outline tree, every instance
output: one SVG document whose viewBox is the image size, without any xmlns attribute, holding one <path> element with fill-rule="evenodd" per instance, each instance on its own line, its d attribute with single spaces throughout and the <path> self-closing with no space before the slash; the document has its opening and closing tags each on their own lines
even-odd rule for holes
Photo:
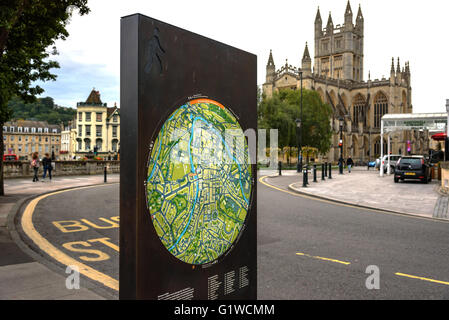
<svg viewBox="0 0 449 320">
<path fill-rule="evenodd" d="M 15 94 L 27 102 L 35 102 L 35 97 L 45 91 L 40 87 L 34 81 L 47 81 L 56 79 L 56 75 L 51 73 L 51 69 L 60 67 L 57 62 L 47 59 L 52 55 L 56 55 L 55 41 L 59 39 L 65 40 L 69 35 L 66 27 L 75 9 L 79 11 L 79 15 L 88 14 L 87 0 L 2 0 L 0 7 L 0 120 L 1 126 L 10 119 L 12 113 L 8 106 L 8 102 Z M 4 195 L 3 180 L 3 133 L 0 129 L 0 195 Z"/>
<path fill-rule="evenodd" d="M 298 145 L 297 138 L 297 129 L 295 120 L 300 118 L 300 101 L 301 95 L 299 90 L 283 90 L 273 94 L 272 98 L 263 97 L 258 109 L 258 126 L 262 129 L 278 129 L 279 146 L 280 148 Z M 301 124 L 302 126 L 302 145 L 311 147 L 317 149 L 319 153 L 324 154 L 329 151 L 331 144 L 332 131 L 330 121 L 332 114 L 332 108 L 327 104 L 323 103 L 318 93 L 314 91 L 303 89 L 303 115 Z"/>
</svg>

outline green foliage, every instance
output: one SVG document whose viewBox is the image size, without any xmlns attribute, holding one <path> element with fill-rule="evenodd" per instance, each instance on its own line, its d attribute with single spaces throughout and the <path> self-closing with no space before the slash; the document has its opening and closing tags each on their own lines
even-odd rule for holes
<svg viewBox="0 0 449 320">
<path fill-rule="evenodd" d="M 296 119 L 301 119 L 301 112 L 300 103 L 301 95 L 300 90 L 281 90 L 280 92 L 274 93 L 272 98 L 263 97 L 258 106 L 258 125 L 260 129 L 278 129 L 279 147 L 297 146 L 297 132 Z M 307 146 L 316 148 L 322 155 L 329 151 L 331 144 L 332 130 L 330 124 L 330 120 L 332 116 L 332 108 L 327 104 L 323 103 L 318 93 L 314 91 L 303 89 L 303 112 L 301 125 L 302 127 L 302 146 Z"/>
<path fill-rule="evenodd" d="M 0 122 L 1 126 L 13 116 L 12 110 L 7 105 L 13 96 L 18 96 L 27 102 L 34 102 L 36 95 L 43 93 L 43 89 L 34 83 L 38 81 L 56 80 L 56 75 L 51 73 L 51 69 L 60 67 L 58 63 L 48 59 L 52 55 L 56 55 L 55 41 L 59 39 L 65 40 L 69 35 L 66 27 L 74 10 L 78 10 L 80 15 L 87 14 L 90 10 L 87 6 L 87 0 L 1 0 L 0 5 Z M 0 195 L 4 195 L 3 178 L 3 131 L 0 131 Z M 56 115 L 52 113 L 51 117 L 55 119 Z"/>
<path fill-rule="evenodd" d="M 62 107 L 55 105 L 52 97 L 39 98 L 34 102 L 30 103 L 26 103 L 21 99 L 15 95 L 8 103 L 8 108 L 13 112 L 12 119 L 18 119 L 29 120 L 33 119 L 41 121 L 46 121 L 50 124 L 60 124 L 62 121 L 65 125 L 74 118 L 77 110 L 70 108 Z"/>
<path fill-rule="evenodd" d="M 66 0 L 62 1 L 46 0 L 2 0 L 0 7 L 0 122 L 3 123 L 9 120 L 13 113 L 8 107 L 8 102 L 15 94 L 27 102 L 35 102 L 35 96 L 42 93 L 43 89 L 34 83 L 38 80 L 42 81 L 55 80 L 56 76 L 50 72 L 51 69 L 60 67 L 58 63 L 48 59 L 52 55 L 57 55 L 56 47 L 50 48 L 59 39 L 65 40 L 68 35 L 66 27 L 73 10 L 77 9 L 81 15 L 88 13 L 87 0 Z"/>
</svg>

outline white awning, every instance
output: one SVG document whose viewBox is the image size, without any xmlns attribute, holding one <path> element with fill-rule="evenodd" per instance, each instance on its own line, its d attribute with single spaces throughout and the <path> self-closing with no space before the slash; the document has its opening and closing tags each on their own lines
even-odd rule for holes
<svg viewBox="0 0 449 320">
<path fill-rule="evenodd" d="M 445 132 L 447 123 L 448 113 L 413 113 L 411 114 L 387 114 L 382 117 L 383 129 L 383 133 L 388 133 L 396 131 L 413 130 L 427 130 L 433 133 L 441 132 Z"/>
</svg>

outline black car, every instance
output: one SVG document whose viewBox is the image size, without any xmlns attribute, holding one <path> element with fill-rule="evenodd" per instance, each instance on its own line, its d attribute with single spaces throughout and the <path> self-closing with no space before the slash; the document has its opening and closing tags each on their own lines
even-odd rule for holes
<svg viewBox="0 0 449 320">
<path fill-rule="evenodd" d="M 413 180 L 419 180 L 424 183 L 427 183 L 431 181 L 431 168 L 432 166 L 425 157 L 421 156 L 404 156 L 399 159 L 396 165 L 394 175 L 394 182 L 398 183 L 400 179 L 402 181 L 410 179 Z"/>
</svg>

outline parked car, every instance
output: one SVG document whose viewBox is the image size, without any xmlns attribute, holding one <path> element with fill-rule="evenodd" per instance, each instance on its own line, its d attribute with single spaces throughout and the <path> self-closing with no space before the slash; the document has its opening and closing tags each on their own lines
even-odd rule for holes
<svg viewBox="0 0 449 320">
<path fill-rule="evenodd" d="M 395 172 L 394 171 L 397 161 L 403 156 L 399 155 L 390 155 L 390 164 L 391 172 Z M 384 155 L 383 159 L 384 169 L 384 173 L 387 173 L 388 163 L 388 155 Z M 376 161 L 376 168 L 380 170 L 380 166 L 381 162 L 379 157 Z"/>
<path fill-rule="evenodd" d="M 431 168 L 432 166 L 428 160 L 423 156 L 405 156 L 401 157 L 397 163 L 394 174 L 394 182 L 398 183 L 400 179 L 402 181 L 410 179 L 413 180 L 419 180 L 424 183 L 431 182 L 432 177 L 431 174 Z"/>
<path fill-rule="evenodd" d="M 18 161 L 18 158 L 16 154 L 4 154 L 3 157 L 3 161 Z"/>
</svg>

